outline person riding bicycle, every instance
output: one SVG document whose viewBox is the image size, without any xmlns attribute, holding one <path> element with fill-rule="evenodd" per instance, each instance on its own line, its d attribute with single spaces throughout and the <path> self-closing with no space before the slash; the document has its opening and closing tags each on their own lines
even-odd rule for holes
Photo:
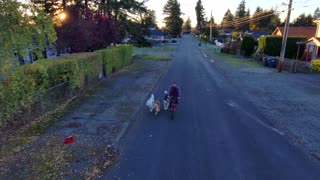
<svg viewBox="0 0 320 180">
<path fill-rule="evenodd" d="M 176 82 L 173 82 L 173 83 L 169 91 L 170 103 L 170 105 L 172 101 L 175 100 L 177 105 L 178 103 L 179 105 L 179 101 L 178 101 L 181 97 L 180 90 L 177 86 Z"/>
</svg>

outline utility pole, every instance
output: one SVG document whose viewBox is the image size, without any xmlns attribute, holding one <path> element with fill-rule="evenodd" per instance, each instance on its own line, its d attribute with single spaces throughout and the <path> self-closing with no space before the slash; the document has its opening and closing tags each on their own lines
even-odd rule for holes
<svg viewBox="0 0 320 180">
<path fill-rule="evenodd" d="M 280 56 L 280 60 L 278 66 L 278 72 L 282 72 L 282 68 L 284 61 L 285 52 L 287 40 L 289 28 L 290 19 L 292 4 L 292 0 L 289 0 L 288 9 L 287 17 L 285 23 L 284 34 L 282 42 L 282 46 Z"/>
<path fill-rule="evenodd" d="M 213 24 L 212 19 L 212 9 L 211 11 L 210 24 L 210 37 L 209 35 L 210 39 L 209 37 L 210 43 L 212 43 L 212 28 Z"/>
</svg>

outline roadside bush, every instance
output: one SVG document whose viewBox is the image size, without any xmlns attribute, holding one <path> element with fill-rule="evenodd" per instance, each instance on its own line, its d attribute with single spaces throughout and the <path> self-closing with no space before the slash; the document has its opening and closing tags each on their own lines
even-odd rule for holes
<svg viewBox="0 0 320 180">
<path fill-rule="evenodd" d="M 106 70 L 108 74 L 115 70 L 118 70 L 127 65 L 131 63 L 132 63 L 133 47 L 132 45 L 124 45 L 120 46 L 117 46 L 112 48 L 106 49 L 101 50 L 100 52 L 102 57 L 102 61 L 103 65 Z"/>
<path fill-rule="evenodd" d="M 241 50 L 244 56 L 251 56 L 254 51 L 254 37 L 250 36 L 248 36 L 246 35 L 242 41 L 241 46 Z"/>
<path fill-rule="evenodd" d="M 86 81 L 96 81 L 102 71 L 102 61 L 108 67 L 111 73 L 112 67 L 119 69 L 132 62 L 133 47 L 125 45 L 126 46 L 119 46 L 106 49 L 91 53 L 82 53 L 63 56 L 53 60 L 39 60 L 37 63 L 21 66 L 15 71 L 8 75 L 0 84 L 0 127 L 5 126 L 8 122 L 12 122 L 16 121 L 15 116 L 20 113 L 21 115 L 21 109 L 30 109 L 35 102 L 32 96 L 37 93 L 66 81 L 70 81 L 71 85 L 71 90 L 74 92 L 79 92 L 88 85 Z M 28 117 L 24 117 L 28 121 L 32 121 L 32 119 L 28 119 Z"/>
<path fill-rule="evenodd" d="M 263 36 L 259 38 L 259 46 L 257 52 L 265 54 L 269 56 L 280 56 L 281 49 L 282 43 L 282 37 L 280 36 Z M 296 56 L 298 46 L 297 46 L 296 42 L 305 41 L 307 40 L 307 38 L 302 36 L 290 36 L 292 37 L 288 37 L 286 47 L 285 57 L 288 58 L 295 58 Z M 302 51 L 303 53 L 303 50 L 299 50 Z"/>
<path fill-rule="evenodd" d="M 320 72 L 320 59 L 316 59 L 318 60 L 312 60 L 312 62 L 311 66 L 313 70 Z"/>
</svg>

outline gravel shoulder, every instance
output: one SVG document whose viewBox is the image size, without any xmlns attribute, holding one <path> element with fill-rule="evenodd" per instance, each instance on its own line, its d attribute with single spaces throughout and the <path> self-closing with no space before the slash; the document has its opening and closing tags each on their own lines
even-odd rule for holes
<svg viewBox="0 0 320 180">
<path fill-rule="evenodd" d="M 223 57 L 213 53 L 212 51 L 213 47 L 208 48 L 204 47 L 204 51 L 214 60 L 214 65 L 222 70 L 226 78 L 252 103 L 256 106 L 258 110 L 262 112 L 270 121 L 273 126 L 285 132 L 288 137 L 296 143 L 301 143 L 305 145 L 310 152 L 318 158 L 320 158 L 320 118 L 319 114 L 320 106 L 320 74 L 305 74 L 285 72 L 279 74 L 275 69 L 263 66 L 259 63 L 251 59 L 228 57 Z"/>
<path fill-rule="evenodd" d="M 112 166 L 113 162 L 117 160 L 119 153 L 114 144 L 122 129 L 134 120 L 134 117 L 144 103 L 146 98 L 170 65 L 170 61 L 140 60 L 134 60 L 134 63 L 118 72 L 108 79 L 102 81 L 99 85 L 89 92 L 85 94 L 80 103 L 71 108 L 66 114 L 59 118 L 58 122 L 56 123 L 43 134 L 38 136 L 30 136 L 22 138 L 24 142 L 18 143 L 13 148 L 10 139 L 14 139 L 15 137 L 8 138 L 5 146 L 1 147 L 0 166 L 0 179 L 36 179 L 59 178 L 76 179 L 80 177 L 88 179 L 94 178 L 104 169 Z M 65 139 L 70 136 L 75 137 L 75 142 L 69 145 L 64 144 Z M 172 57 L 174 51 L 165 53 Z M 9 148 L 11 152 L 6 152 Z"/>
</svg>

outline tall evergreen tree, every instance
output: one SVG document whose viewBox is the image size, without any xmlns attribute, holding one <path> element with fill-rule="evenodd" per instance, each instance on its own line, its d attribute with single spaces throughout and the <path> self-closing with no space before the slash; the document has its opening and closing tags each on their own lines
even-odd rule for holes
<svg viewBox="0 0 320 180">
<path fill-rule="evenodd" d="M 257 7 L 257 8 L 251 19 L 250 24 L 250 29 L 253 30 L 259 30 L 263 29 L 268 28 L 268 27 L 273 20 L 275 15 L 273 10 L 264 10 L 260 7 Z M 279 19 L 274 19 L 277 20 Z"/>
<path fill-rule="evenodd" d="M 246 20 L 243 24 L 243 28 L 246 30 L 250 29 L 249 28 L 250 21 L 249 21 L 251 17 L 251 13 L 249 7 L 246 12 L 246 13 L 245 17 L 247 21 Z"/>
<path fill-rule="evenodd" d="M 225 14 L 223 18 L 221 23 L 222 27 L 222 28 L 226 29 L 227 28 L 233 28 L 234 26 L 233 24 L 234 16 L 231 12 L 230 9 L 228 9 Z"/>
<path fill-rule="evenodd" d="M 183 20 L 181 17 L 182 13 L 180 7 L 180 3 L 176 0 L 168 0 L 163 9 L 163 14 L 167 16 L 164 18 L 164 22 L 166 26 L 166 27 L 173 37 L 175 37 L 181 34 L 183 22 Z"/>
<path fill-rule="evenodd" d="M 234 22 L 235 20 L 235 28 L 240 31 L 245 31 L 246 29 L 246 24 L 241 22 L 244 22 L 242 21 L 246 16 L 246 9 L 245 2 L 246 4 L 245 0 L 242 0 L 239 5 L 235 13 Z"/>
<path fill-rule="evenodd" d="M 272 18 L 269 24 L 268 25 L 269 30 L 274 31 L 277 27 L 281 25 L 281 21 L 279 15 L 280 14 L 274 14 L 272 17 Z"/>
<path fill-rule="evenodd" d="M 299 27 L 303 26 L 301 27 L 315 26 L 315 23 L 313 22 L 313 18 L 311 14 L 310 14 L 306 16 L 305 13 L 303 13 L 300 15 L 294 20 L 293 25 L 294 26 Z"/>
<path fill-rule="evenodd" d="M 316 20 L 319 18 L 320 18 L 319 16 L 318 18 L 318 13 L 320 13 L 320 11 L 319 7 L 317 7 L 314 12 L 313 19 Z"/>
<path fill-rule="evenodd" d="M 204 34 L 207 38 L 208 39 L 209 39 L 210 33 L 210 23 L 212 23 L 212 37 L 217 37 L 219 33 L 217 29 L 216 24 L 214 20 L 214 17 L 211 17 L 210 20 L 205 23 L 206 25 L 204 29 Z"/>
<path fill-rule="evenodd" d="M 183 27 L 183 31 L 187 31 L 190 32 L 192 27 L 191 26 L 191 20 L 189 16 L 188 18 L 184 24 Z"/>
<path fill-rule="evenodd" d="M 196 13 L 196 17 L 197 21 L 196 28 L 199 30 L 205 26 L 205 17 L 204 8 L 202 4 L 202 1 L 200 0 L 198 0 L 195 8 Z"/>
</svg>

